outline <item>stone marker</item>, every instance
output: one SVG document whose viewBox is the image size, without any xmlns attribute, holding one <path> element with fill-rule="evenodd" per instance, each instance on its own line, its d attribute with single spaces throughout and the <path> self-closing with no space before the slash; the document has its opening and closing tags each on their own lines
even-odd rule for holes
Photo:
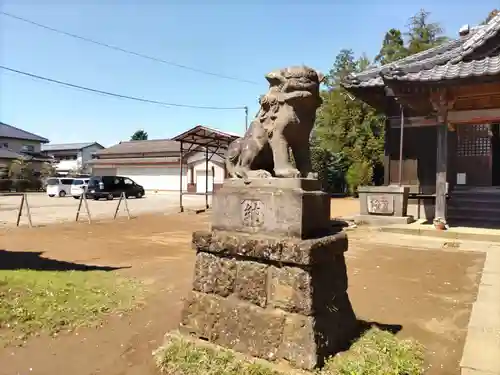
<svg viewBox="0 0 500 375">
<path fill-rule="evenodd" d="M 267 75 L 271 86 L 269 94 L 275 103 L 267 107 L 264 100 L 260 111 L 246 135 L 230 147 L 227 163 L 231 177 L 213 197 L 212 230 L 193 233 L 193 246 L 197 253 L 193 289 L 186 300 L 182 315 L 181 331 L 212 343 L 249 355 L 271 361 L 285 361 L 298 368 L 309 369 L 322 365 L 326 357 L 346 349 L 356 333 L 357 323 L 347 293 L 347 276 L 344 254 L 348 246 L 346 233 L 334 233 L 330 224 L 330 200 L 327 194 L 321 191 L 320 184 L 310 170 L 309 140 L 316 109 L 320 105 L 319 90 L 322 75 L 308 67 L 287 68 Z M 287 147 L 292 149 L 297 169 L 289 162 Z"/>
</svg>

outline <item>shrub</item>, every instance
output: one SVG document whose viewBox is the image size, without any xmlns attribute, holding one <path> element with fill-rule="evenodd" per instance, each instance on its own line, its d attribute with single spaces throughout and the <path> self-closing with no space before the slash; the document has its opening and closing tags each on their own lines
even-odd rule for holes
<svg viewBox="0 0 500 375">
<path fill-rule="evenodd" d="M 356 196 L 358 187 L 364 185 L 371 185 L 373 176 L 373 168 L 370 162 L 363 161 L 361 162 L 355 162 L 348 168 L 346 176 L 346 181 L 348 185 L 350 194 Z"/>
</svg>

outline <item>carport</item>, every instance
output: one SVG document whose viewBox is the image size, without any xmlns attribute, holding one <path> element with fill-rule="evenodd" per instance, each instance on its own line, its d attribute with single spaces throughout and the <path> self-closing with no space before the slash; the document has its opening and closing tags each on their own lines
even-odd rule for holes
<svg viewBox="0 0 500 375">
<path fill-rule="evenodd" d="M 185 155 L 192 151 L 201 148 L 205 150 L 205 205 L 207 209 L 209 208 L 208 197 L 213 192 L 209 192 L 209 180 L 208 165 L 213 156 L 218 155 L 223 159 L 230 143 L 240 137 L 240 135 L 233 133 L 224 132 L 216 129 L 199 125 L 171 139 L 180 142 L 180 156 L 179 160 L 180 172 L 180 179 L 179 198 L 180 212 L 184 212 L 183 199 L 184 192 L 183 191 L 183 168 Z M 224 177 L 228 176 L 224 165 Z"/>
</svg>

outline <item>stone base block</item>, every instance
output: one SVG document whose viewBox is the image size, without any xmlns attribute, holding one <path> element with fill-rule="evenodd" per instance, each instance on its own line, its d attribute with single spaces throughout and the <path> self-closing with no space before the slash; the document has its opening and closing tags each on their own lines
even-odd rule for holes
<svg viewBox="0 0 500 375">
<path fill-rule="evenodd" d="M 250 258 L 268 262 L 278 262 L 282 263 L 306 266 L 315 264 L 328 263 L 335 260 L 335 256 L 344 253 L 348 247 L 348 240 L 345 232 L 340 232 L 319 238 L 304 240 L 297 238 L 280 238 L 273 236 L 257 235 L 259 236 L 244 233 L 221 231 L 198 231 L 193 233 L 192 242 L 193 247 L 198 251 L 211 253 L 220 256 L 232 256 Z"/>
<path fill-rule="evenodd" d="M 396 216 L 374 215 L 366 214 L 368 215 L 361 215 L 363 214 L 354 216 L 354 221 L 358 223 L 363 223 L 371 225 L 379 226 L 395 224 L 409 224 L 415 221 L 413 216 L 408 216 L 400 217 Z"/>
<path fill-rule="evenodd" d="M 182 316 L 181 331 L 233 350 L 270 361 L 284 360 L 296 367 L 304 369 L 312 369 L 323 363 L 328 356 L 346 349 L 348 344 L 355 334 L 357 327 L 357 323 L 353 312 L 346 294 L 337 296 L 337 309 L 312 316 L 288 313 L 279 309 L 264 309 L 235 298 L 225 298 L 211 294 L 192 292 L 188 298 Z"/>
<path fill-rule="evenodd" d="M 268 179 L 251 179 L 246 181 L 239 179 L 229 179 L 225 181 L 223 186 L 213 197 L 213 206 L 212 229 L 223 231 L 234 231 L 250 233 L 265 233 L 279 236 L 306 238 L 318 237 L 329 233 L 331 227 L 330 222 L 330 199 L 328 195 L 320 190 L 321 186 L 320 181 L 313 179 L 294 179 L 270 178 Z"/>
</svg>

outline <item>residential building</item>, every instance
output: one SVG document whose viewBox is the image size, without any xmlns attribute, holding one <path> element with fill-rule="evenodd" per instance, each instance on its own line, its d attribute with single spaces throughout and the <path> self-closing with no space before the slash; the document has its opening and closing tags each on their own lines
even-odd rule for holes
<svg viewBox="0 0 500 375">
<path fill-rule="evenodd" d="M 0 122 L 0 168 L 4 169 L 9 167 L 11 162 L 16 159 L 22 159 L 31 162 L 34 170 L 39 171 L 43 163 L 50 159 L 41 153 L 41 146 L 49 141 L 48 139 L 13 126 Z"/>
<path fill-rule="evenodd" d="M 53 158 L 53 164 L 58 174 L 63 175 L 67 174 L 72 171 L 85 171 L 88 163 L 94 156 L 97 151 L 104 149 L 103 146 L 96 142 L 88 142 L 86 143 L 49 144 L 44 144 L 42 147 L 42 151 L 47 155 Z"/>
<path fill-rule="evenodd" d="M 210 160 L 206 160 L 205 149 L 200 146 L 192 147 L 187 151 L 189 144 L 185 145 L 183 151 L 182 178 L 180 160 L 181 153 L 180 142 L 169 139 L 157 139 L 159 140 L 125 141 L 110 147 L 96 152 L 96 158 L 88 163 L 92 165 L 92 175 L 118 175 L 128 177 L 148 190 L 159 191 L 178 191 L 182 185 L 182 191 L 192 193 L 205 193 L 208 184 L 208 192 L 214 191 L 222 185 L 225 175 L 224 160 L 219 154 L 210 155 Z M 192 129 L 202 128 L 211 132 L 216 132 L 231 139 L 237 139 L 236 135 L 221 132 L 214 129 L 199 126 Z"/>
</svg>

